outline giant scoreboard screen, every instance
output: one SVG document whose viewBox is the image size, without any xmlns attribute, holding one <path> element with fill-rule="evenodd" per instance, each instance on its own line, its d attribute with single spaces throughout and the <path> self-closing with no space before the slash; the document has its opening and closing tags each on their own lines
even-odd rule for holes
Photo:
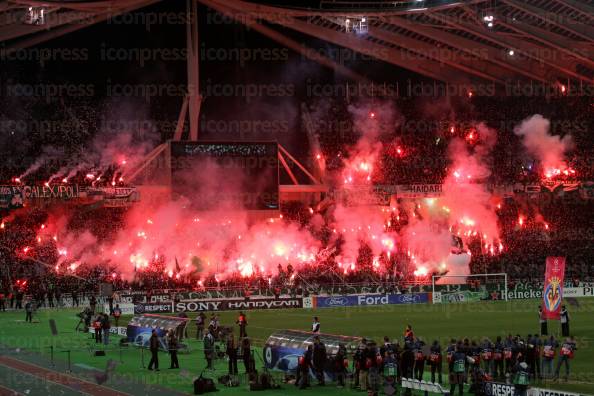
<svg viewBox="0 0 594 396">
<path fill-rule="evenodd" d="M 172 193 L 174 198 L 186 198 L 193 208 L 205 210 L 216 209 L 241 209 L 254 210 L 279 209 L 279 179 L 278 146 L 276 142 L 171 142 Z"/>
</svg>

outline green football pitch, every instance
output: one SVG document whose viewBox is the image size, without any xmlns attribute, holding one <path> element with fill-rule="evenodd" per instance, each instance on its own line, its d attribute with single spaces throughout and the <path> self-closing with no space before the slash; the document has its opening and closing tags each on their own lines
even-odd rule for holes
<svg viewBox="0 0 594 396">
<path fill-rule="evenodd" d="M 401 339 L 406 324 L 411 324 L 416 334 L 429 343 L 436 339 L 446 346 L 450 338 L 466 337 L 478 340 L 486 336 L 493 340 L 498 336 L 519 334 L 525 337 L 539 331 L 537 300 L 518 300 L 442 305 L 394 305 L 361 307 L 248 311 L 248 335 L 252 338 L 257 357 L 258 369 L 262 366 L 262 346 L 268 336 L 277 330 L 290 329 L 309 330 L 314 315 L 319 316 L 323 333 L 364 336 L 380 342 L 385 334 L 392 339 Z M 142 368 L 141 351 L 133 347 L 119 348 L 118 337 L 111 335 L 111 345 L 106 347 L 106 356 L 94 356 L 95 349 L 105 349 L 101 346 L 96 348 L 90 334 L 73 332 L 78 320 L 73 309 L 39 310 L 34 317 L 38 323 L 24 323 L 24 312 L 0 312 L 0 343 L 3 348 L 19 348 L 19 352 L 10 356 L 18 358 L 20 354 L 30 360 L 37 358 L 48 360 L 52 346 L 57 370 L 65 370 L 67 355 L 66 350 L 70 351 L 71 364 L 75 373 L 93 368 L 104 370 L 109 359 L 115 361 L 114 377 L 125 380 L 129 384 L 154 384 L 184 393 L 192 393 L 192 380 L 201 372 L 205 365 L 200 342 L 196 341 L 193 323 L 189 325 L 189 336 L 190 353 L 179 354 L 181 370 L 168 370 L 169 356 L 160 352 L 161 372 L 150 372 Z M 550 388 L 594 395 L 594 299 L 582 298 L 569 307 L 571 318 L 571 332 L 575 337 L 579 348 L 572 362 L 569 381 L 551 382 L 540 384 Z M 301 392 L 292 385 L 283 385 L 281 389 L 265 391 L 268 395 L 305 394 L 363 394 L 354 390 L 340 390 L 329 384 L 324 389 L 315 385 Z M 219 391 L 226 394 L 245 394 L 249 392 L 245 384 L 237 388 L 227 388 L 218 384 Z M 233 325 L 238 312 L 223 312 L 219 314 L 222 325 Z M 226 361 L 219 360 L 211 377 L 215 378 L 226 372 Z M 560 330 L 558 322 L 549 322 L 549 334 L 559 335 Z M 57 324 L 58 336 L 51 335 L 49 322 L 53 318 Z M 149 354 L 144 352 L 144 364 L 148 364 Z M 120 326 L 130 318 L 124 317 Z M 240 374 L 244 370 L 240 361 Z"/>
</svg>

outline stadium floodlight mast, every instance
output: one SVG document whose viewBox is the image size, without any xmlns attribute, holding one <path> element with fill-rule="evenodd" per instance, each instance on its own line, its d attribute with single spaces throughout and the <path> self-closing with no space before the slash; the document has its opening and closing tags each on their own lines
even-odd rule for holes
<svg viewBox="0 0 594 396">
<path fill-rule="evenodd" d="M 442 286 L 455 285 L 453 286 L 465 284 L 468 278 L 482 278 L 487 279 L 490 277 L 496 277 L 503 278 L 504 288 L 503 299 L 507 301 L 508 299 L 508 277 L 507 273 L 481 273 L 483 274 L 460 275 L 432 275 L 432 294 L 436 293 L 435 287 L 436 285 L 436 281 L 443 279 L 463 279 L 458 283 L 446 283 Z M 487 284 L 487 282 L 484 283 Z"/>
</svg>

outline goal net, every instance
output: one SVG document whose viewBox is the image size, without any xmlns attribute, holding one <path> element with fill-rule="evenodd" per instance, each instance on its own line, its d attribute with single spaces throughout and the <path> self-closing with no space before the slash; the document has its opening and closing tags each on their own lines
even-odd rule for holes
<svg viewBox="0 0 594 396">
<path fill-rule="evenodd" d="M 469 302 L 487 300 L 507 300 L 508 282 L 508 278 L 506 273 L 486 273 L 484 274 L 462 275 L 436 275 L 432 276 L 432 290 L 434 303 L 450 303 Z"/>
</svg>

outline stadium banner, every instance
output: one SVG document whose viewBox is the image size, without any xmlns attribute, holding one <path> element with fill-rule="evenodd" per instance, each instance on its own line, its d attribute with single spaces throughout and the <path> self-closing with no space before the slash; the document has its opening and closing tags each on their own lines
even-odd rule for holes
<svg viewBox="0 0 594 396">
<path fill-rule="evenodd" d="M 395 294 L 373 295 L 352 295 L 336 296 L 320 297 L 322 296 L 313 297 L 312 303 L 315 308 L 341 307 L 354 306 L 384 305 L 407 304 L 413 304 L 426 303 L 430 301 L 430 293 L 417 293 L 413 294 Z"/>
<path fill-rule="evenodd" d="M 343 188 L 331 191 L 331 196 L 337 201 L 346 206 L 365 205 L 375 205 L 388 206 L 390 203 L 391 196 L 395 189 L 394 186 L 381 186 L 359 185 L 348 185 Z"/>
<path fill-rule="evenodd" d="M 527 396 L 582 396 L 585 394 L 582 394 L 570 392 L 559 390 L 555 390 L 540 388 L 536 388 L 530 387 L 527 391 Z"/>
<path fill-rule="evenodd" d="M 594 297 L 594 287 L 589 287 L 585 286 L 583 287 L 564 287 L 563 290 L 563 296 L 564 298 L 569 297 Z"/>
<path fill-rule="evenodd" d="M 22 192 L 12 186 L 0 186 L 0 209 L 10 209 L 19 208 L 23 206 L 23 197 Z"/>
<path fill-rule="evenodd" d="M 544 314 L 544 318 L 555 320 L 560 320 L 560 312 L 563 295 L 563 288 L 565 264 L 565 257 L 547 257 L 546 261 L 545 280 L 543 292 Z"/>
<path fill-rule="evenodd" d="M 440 197 L 443 193 L 443 184 L 412 184 L 408 185 L 397 185 L 397 196 L 400 198 L 435 198 Z"/>
<path fill-rule="evenodd" d="M 484 383 L 484 392 L 485 396 L 512 396 L 516 395 L 514 385 L 504 383 L 488 381 Z"/>
<path fill-rule="evenodd" d="M 173 305 L 170 301 L 165 303 L 138 303 L 134 304 L 134 314 L 155 313 L 173 313 Z"/>
<path fill-rule="evenodd" d="M 130 303 L 118 303 L 119 308 L 121 311 L 122 315 L 133 315 L 135 312 L 135 308 L 134 304 Z M 110 309 L 109 304 L 105 303 L 107 304 L 103 304 L 103 313 L 108 314 L 110 314 Z M 113 304 L 114 309 L 116 304 Z"/>
<path fill-rule="evenodd" d="M 117 300 L 124 303 L 138 303 L 142 302 L 144 303 L 151 302 L 149 303 L 169 302 L 172 300 L 170 294 L 150 294 L 150 295 L 145 292 L 139 293 L 138 292 L 131 294 L 123 294 L 119 296 Z"/>
<path fill-rule="evenodd" d="M 442 292 L 439 303 L 447 304 L 452 303 L 457 303 L 476 302 L 484 300 L 490 300 L 492 295 L 486 290 L 474 291 L 464 290 L 466 291 L 452 292 L 448 293 Z"/>
<path fill-rule="evenodd" d="M 79 198 L 79 185 L 69 185 L 55 184 L 53 185 L 30 186 L 0 185 L 0 209 L 11 209 L 23 207 L 25 200 L 40 199 L 58 199 L 65 200 Z"/>
<path fill-rule="evenodd" d="M 213 300 L 199 300 L 179 301 L 174 304 L 174 312 L 191 312 L 214 311 L 245 310 L 270 309 L 303 308 L 303 298 L 260 298 L 261 299 Z"/>
</svg>

